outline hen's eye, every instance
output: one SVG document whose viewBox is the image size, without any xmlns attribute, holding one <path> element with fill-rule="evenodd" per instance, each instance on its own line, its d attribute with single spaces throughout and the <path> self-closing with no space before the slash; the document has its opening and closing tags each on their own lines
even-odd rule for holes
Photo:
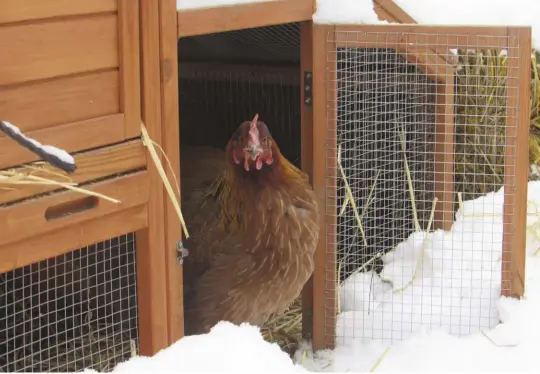
<svg viewBox="0 0 540 374">
<path fill-rule="evenodd" d="M 239 136 L 237 140 L 237 142 L 241 144 L 242 142 L 243 144 L 244 140 L 243 136 Z"/>
<path fill-rule="evenodd" d="M 264 146 L 269 147 L 270 145 L 270 139 L 267 137 L 266 136 L 263 140 L 263 142 Z"/>
</svg>

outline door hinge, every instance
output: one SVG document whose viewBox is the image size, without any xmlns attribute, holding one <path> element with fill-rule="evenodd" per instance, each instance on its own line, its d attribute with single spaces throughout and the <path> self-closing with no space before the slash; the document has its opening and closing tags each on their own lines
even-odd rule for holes
<svg viewBox="0 0 540 374">
<path fill-rule="evenodd" d="M 309 107 L 313 106 L 312 105 L 313 99 L 312 93 L 313 89 L 313 84 L 312 86 L 313 80 L 313 76 L 312 72 L 304 72 L 304 104 Z"/>
<path fill-rule="evenodd" d="M 188 249 L 183 246 L 183 242 L 182 241 L 178 241 L 176 245 L 177 257 L 177 262 L 179 265 L 183 264 L 183 259 L 189 255 L 189 253 Z"/>
</svg>

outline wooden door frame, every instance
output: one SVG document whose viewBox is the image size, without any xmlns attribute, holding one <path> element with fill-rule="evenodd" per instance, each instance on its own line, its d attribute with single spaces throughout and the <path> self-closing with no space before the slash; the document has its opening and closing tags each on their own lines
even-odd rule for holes
<svg viewBox="0 0 540 374">
<path fill-rule="evenodd" d="M 167 177 L 172 184 L 180 180 L 178 91 L 176 0 L 141 0 L 141 35 L 142 103 L 143 119 L 150 137 L 162 147 L 167 159 L 158 152 Z M 149 261 L 152 279 L 144 279 L 141 275 L 141 281 L 152 283 L 150 295 L 145 300 L 145 307 L 153 310 L 145 340 L 141 339 L 141 355 L 152 355 L 183 337 L 183 288 L 182 265 L 178 264 L 176 247 L 182 236 L 179 219 L 151 159 L 147 157 L 150 182 L 150 196 L 148 210 L 148 230 L 140 236 L 153 249 L 143 251 L 147 254 L 144 261 Z M 176 190 L 176 197 L 180 200 L 180 191 Z"/>
<path fill-rule="evenodd" d="M 160 52 L 159 56 L 161 73 L 161 127 L 163 136 L 161 144 L 170 162 L 171 167 L 175 171 L 178 184 L 181 177 L 179 143 L 179 115 L 178 80 L 177 25 L 176 0 L 159 0 Z M 173 343 L 184 336 L 183 278 L 182 265 L 177 263 L 176 245 L 182 238 L 181 226 L 174 208 L 169 198 L 165 200 L 165 244 L 168 250 L 167 255 L 167 272 L 169 345 Z M 165 172 L 170 181 L 174 181 L 175 177 L 168 167 Z M 180 202 L 181 193 L 178 189 L 177 197 Z"/>
</svg>

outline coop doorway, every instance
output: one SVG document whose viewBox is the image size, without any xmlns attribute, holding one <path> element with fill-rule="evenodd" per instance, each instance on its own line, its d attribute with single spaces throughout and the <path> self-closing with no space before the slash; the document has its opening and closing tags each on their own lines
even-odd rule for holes
<svg viewBox="0 0 540 374">
<path fill-rule="evenodd" d="M 265 122 L 283 154 L 289 161 L 309 174 L 307 157 L 301 157 L 310 148 L 308 135 L 300 130 L 306 126 L 305 110 L 310 111 L 310 99 L 305 104 L 303 75 L 310 73 L 308 68 L 301 68 L 306 58 L 301 35 L 311 29 L 311 24 L 288 23 L 284 24 L 179 38 L 178 43 L 178 72 L 180 155 L 183 147 L 201 146 L 217 148 L 224 150 L 229 139 L 238 126 L 258 114 L 260 120 Z M 286 316 L 274 316 L 262 329 L 266 338 L 281 345 L 286 350 L 292 352 L 302 337 L 302 307 L 300 297 L 290 308 Z M 189 263 L 186 259 L 184 269 L 188 270 Z M 311 39 L 304 38 L 307 44 L 311 44 Z"/>
</svg>

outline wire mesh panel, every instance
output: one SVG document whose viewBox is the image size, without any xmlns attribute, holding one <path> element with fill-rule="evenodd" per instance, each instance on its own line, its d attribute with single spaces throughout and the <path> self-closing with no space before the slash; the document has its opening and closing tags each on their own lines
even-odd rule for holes
<svg viewBox="0 0 540 374">
<path fill-rule="evenodd" d="M 179 109 L 181 125 L 181 144 L 214 146 L 223 150 L 232 134 L 242 121 L 251 120 L 257 112 L 260 119 L 266 123 L 284 155 L 296 165 L 300 166 L 300 76 L 298 67 L 275 67 L 240 65 L 206 64 L 183 64 L 179 65 Z"/>
<path fill-rule="evenodd" d="M 517 144 L 518 124 L 518 39 L 504 34 L 478 36 L 414 32 L 360 31 L 351 28 L 326 34 L 327 83 L 326 156 L 326 252 L 336 262 L 326 266 L 327 309 L 325 334 L 335 334 L 335 343 L 349 344 L 352 339 L 400 340 L 423 328 L 441 329 L 458 336 L 490 328 L 500 322 L 496 303 L 502 293 L 511 294 L 512 251 L 523 250 L 513 248 L 516 233 L 515 218 L 517 174 L 516 156 L 518 148 L 528 144 Z"/>
<path fill-rule="evenodd" d="M 74 372 L 90 368 L 100 371 L 110 371 L 117 364 L 138 353 L 137 300 L 135 250 L 135 234 L 128 234 L 7 272 L 0 275 L 0 372 Z"/>
<path fill-rule="evenodd" d="M 232 134 L 239 124 L 246 120 L 251 120 L 257 112 L 260 119 L 266 123 L 285 157 L 298 166 L 300 165 L 300 123 L 301 119 L 300 56 L 300 27 L 298 23 L 284 24 L 181 38 L 178 43 L 179 62 L 179 96 L 180 136 L 182 145 L 194 146 L 199 145 L 211 146 L 223 149 Z"/>
</svg>

